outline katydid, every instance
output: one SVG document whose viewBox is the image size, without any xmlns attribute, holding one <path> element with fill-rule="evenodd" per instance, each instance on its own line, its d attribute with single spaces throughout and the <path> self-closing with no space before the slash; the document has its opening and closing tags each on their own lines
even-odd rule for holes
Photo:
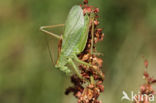
<svg viewBox="0 0 156 103">
<path fill-rule="evenodd" d="M 74 61 L 75 61 L 82 64 L 89 66 L 91 66 L 91 64 L 85 62 L 79 59 L 77 56 L 79 54 L 83 51 L 85 47 L 87 42 L 89 29 L 91 18 L 86 14 L 84 17 L 83 12 L 83 11 L 81 7 L 76 5 L 75 7 L 74 5 L 70 11 L 65 24 L 65 30 L 63 34 L 64 35 L 59 36 L 59 35 L 53 33 L 46 30 L 44 29 L 48 28 L 52 28 L 57 27 L 64 26 L 64 24 L 55 25 L 51 26 L 43 26 L 39 29 L 42 29 L 40 30 L 52 36 L 58 38 L 56 39 L 62 40 L 61 49 L 59 55 L 59 56 L 55 65 L 55 67 L 60 69 L 62 71 L 66 73 L 70 73 L 71 71 L 67 65 L 68 64 L 69 64 L 74 67 L 73 68 L 76 74 L 81 78 L 82 78 L 79 72 L 79 70 L 77 66 L 75 65 Z"/>
</svg>

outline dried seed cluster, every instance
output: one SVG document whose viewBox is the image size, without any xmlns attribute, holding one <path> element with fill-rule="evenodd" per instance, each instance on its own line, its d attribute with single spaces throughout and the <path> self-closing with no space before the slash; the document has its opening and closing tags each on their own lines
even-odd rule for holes
<svg viewBox="0 0 156 103">
<path fill-rule="evenodd" d="M 156 83 L 156 79 L 155 79 L 149 75 L 149 72 L 148 74 L 147 70 L 145 70 L 143 75 L 145 80 L 146 80 L 146 84 L 145 82 L 142 86 L 141 84 L 140 90 L 140 94 L 138 95 L 142 95 L 142 96 L 146 94 L 148 97 L 143 97 L 139 96 L 135 97 L 138 99 L 133 103 L 150 103 L 149 99 L 151 95 L 152 93 L 152 95 L 156 94 L 156 93 L 152 87 L 152 85 Z M 146 69 L 148 68 L 148 62 L 147 58 L 144 62 L 144 65 Z"/>
<path fill-rule="evenodd" d="M 96 53 L 96 51 L 95 44 L 99 41 L 103 40 L 104 34 L 102 33 L 102 29 L 97 27 L 99 25 L 98 16 L 99 9 L 88 5 L 88 0 L 84 0 L 83 5 L 81 5 L 84 15 L 88 15 L 90 17 L 90 21 L 88 37 L 87 43 L 85 48 L 83 52 L 78 56 L 81 60 L 86 62 L 92 65 L 92 67 L 89 67 L 84 65 L 80 65 L 79 68 L 80 71 L 82 76 L 84 79 L 82 80 L 75 75 L 74 74 L 71 78 L 71 82 L 75 85 L 66 89 L 66 94 L 68 94 L 71 92 L 73 92 L 74 96 L 78 99 L 78 103 L 102 103 L 101 101 L 97 100 L 100 94 L 100 93 L 104 91 L 103 81 L 104 79 L 104 75 L 102 71 L 101 70 L 102 64 L 103 62 L 101 58 L 97 57 L 100 54 Z"/>
</svg>

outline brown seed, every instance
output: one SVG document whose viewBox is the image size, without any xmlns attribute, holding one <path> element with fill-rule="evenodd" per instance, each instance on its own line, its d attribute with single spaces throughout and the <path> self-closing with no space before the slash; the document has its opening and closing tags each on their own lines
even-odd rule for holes
<svg viewBox="0 0 156 103">
<path fill-rule="evenodd" d="M 98 25 L 99 23 L 96 19 L 94 22 L 95 25 Z"/>
<path fill-rule="evenodd" d="M 97 85 L 97 86 L 100 90 L 100 92 L 103 92 L 104 90 L 104 86 L 102 85 Z"/>
<path fill-rule="evenodd" d="M 81 96 L 81 92 L 78 91 L 75 96 L 79 98 Z"/>
<path fill-rule="evenodd" d="M 93 96 L 93 91 L 94 90 L 88 89 L 87 94 L 89 100 L 91 100 Z"/>
<path fill-rule="evenodd" d="M 85 54 L 82 59 L 82 61 L 84 61 L 88 59 L 89 58 L 89 54 Z"/>
<path fill-rule="evenodd" d="M 97 8 L 93 11 L 96 13 L 100 12 L 99 11 L 99 8 Z"/>
<path fill-rule="evenodd" d="M 91 84 L 87 87 L 91 89 L 95 87 L 93 86 L 95 85 Z"/>
</svg>

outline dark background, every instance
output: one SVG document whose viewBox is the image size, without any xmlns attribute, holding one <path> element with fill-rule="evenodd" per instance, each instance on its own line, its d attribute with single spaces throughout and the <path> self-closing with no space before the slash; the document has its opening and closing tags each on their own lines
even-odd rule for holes
<svg viewBox="0 0 156 103">
<path fill-rule="evenodd" d="M 64 23 L 70 9 L 73 5 L 80 4 L 83 0 L 1 0 L 0 3 L 0 103 L 76 103 L 75 99 L 72 95 L 68 96 L 63 95 L 66 88 L 71 84 L 68 76 L 58 70 L 54 69 L 54 65 L 52 63 L 48 52 L 47 43 L 50 39 L 51 47 L 53 47 L 52 53 L 57 55 L 57 45 L 58 41 L 53 38 L 47 37 L 39 30 L 40 26 L 58 24 Z M 103 41 L 97 44 L 98 51 L 104 54 L 103 59 L 103 71 L 105 72 L 106 78 L 104 83 L 105 89 L 104 93 L 101 95 L 100 99 L 105 103 L 120 103 L 123 90 L 130 94 L 131 91 L 138 92 L 140 85 L 145 82 L 142 78 L 142 74 L 145 68 L 143 56 L 149 60 L 149 71 L 152 76 L 156 75 L 156 12 L 156 0 L 89 0 L 90 4 L 100 9 L 100 27 L 104 28 L 105 37 Z M 55 30 L 56 33 L 62 33 L 63 31 L 59 30 Z"/>
</svg>

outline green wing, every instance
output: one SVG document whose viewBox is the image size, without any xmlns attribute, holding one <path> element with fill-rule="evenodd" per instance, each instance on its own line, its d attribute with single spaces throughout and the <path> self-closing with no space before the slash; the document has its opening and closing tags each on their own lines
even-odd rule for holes
<svg viewBox="0 0 156 103">
<path fill-rule="evenodd" d="M 80 40 L 78 44 L 77 45 L 77 46 L 79 50 L 79 52 L 82 52 L 84 49 L 86 45 L 88 37 L 89 28 L 89 24 L 90 20 L 88 16 L 89 15 L 85 15 L 84 19 L 85 21 L 84 27 L 83 28 L 83 32 L 82 32 Z"/>
<path fill-rule="evenodd" d="M 84 18 L 83 11 L 80 6 L 73 6 L 68 16 L 67 20 L 65 24 L 65 31 L 63 35 L 63 41 L 62 45 L 61 54 L 63 54 L 65 56 L 69 56 L 73 54 L 73 53 L 77 54 L 81 52 L 84 48 L 86 44 L 87 39 L 86 35 L 88 34 L 84 35 L 85 34 L 87 29 L 86 30 L 86 25 L 88 25 L 85 20 L 89 21 L 87 14 Z"/>
<path fill-rule="evenodd" d="M 68 15 L 65 25 L 65 31 L 63 35 L 63 39 L 64 41 L 68 39 L 68 37 L 69 37 L 73 34 L 74 34 L 80 30 L 78 29 L 81 29 L 84 25 L 84 20 L 83 11 L 80 6 L 76 6 L 78 5 L 74 6 L 73 6 Z"/>
</svg>

